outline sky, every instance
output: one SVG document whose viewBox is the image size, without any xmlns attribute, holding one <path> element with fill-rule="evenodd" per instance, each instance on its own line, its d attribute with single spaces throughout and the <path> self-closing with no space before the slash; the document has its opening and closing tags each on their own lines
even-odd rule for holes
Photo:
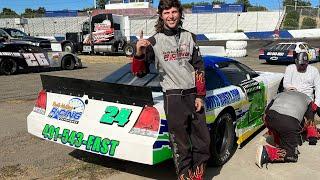
<svg viewBox="0 0 320 180">
<path fill-rule="evenodd" d="M 0 0 L 0 11 L 2 11 L 2 8 L 9 8 L 17 12 L 18 13 L 23 13 L 26 8 L 37 9 L 39 8 L 37 7 L 45 7 L 46 10 L 61 10 L 65 9 L 74 10 L 80 10 L 87 7 L 93 7 L 94 0 Z M 260 5 L 265 6 L 269 9 L 279 9 L 279 2 L 283 2 L 280 0 L 250 0 L 251 5 Z M 212 2 L 212 0 L 181 0 L 182 3 L 199 2 Z M 320 0 L 311 0 L 312 5 L 314 6 L 318 5 L 319 1 Z M 159 0 L 154 0 L 154 7 L 157 7 Z M 227 3 L 232 3 L 236 0 L 226 0 Z"/>
</svg>

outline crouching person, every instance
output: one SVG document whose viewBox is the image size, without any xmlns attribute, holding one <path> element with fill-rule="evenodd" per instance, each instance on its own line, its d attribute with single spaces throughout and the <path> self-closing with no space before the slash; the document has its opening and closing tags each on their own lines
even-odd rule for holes
<svg viewBox="0 0 320 180">
<path fill-rule="evenodd" d="M 277 95 L 274 99 L 270 102 L 265 111 L 264 121 L 266 126 L 272 133 L 274 137 L 274 141 L 279 144 L 275 146 L 267 145 L 258 147 L 256 157 L 256 163 L 261 169 L 264 164 L 276 162 L 298 162 L 298 152 L 297 147 L 302 144 L 302 139 L 301 132 L 305 129 L 309 128 L 304 128 L 304 124 L 311 124 L 308 122 L 312 122 L 314 118 L 314 114 L 313 110 L 314 104 L 310 98 L 306 95 L 302 93 L 295 91 L 287 91 Z M 313 132 L 307 131 L 307 137 L 311 134 L 311 136 Z"/>
</svg>

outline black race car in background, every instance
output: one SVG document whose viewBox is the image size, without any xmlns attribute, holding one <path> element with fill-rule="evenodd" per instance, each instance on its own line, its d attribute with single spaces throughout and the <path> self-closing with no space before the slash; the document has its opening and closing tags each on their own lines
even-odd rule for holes
<svg viewBox="0 0 320 180">
<path fill-rule="evenodd" d="M 69 70 L 82 67 L 81 60 L 75 55 L 71 53 L 65 52 L 48 52 L 40 47 L 25 43 L 20 43 L 16 42 L 14 43 L 0 43 L 0 73 L 7 75 L 15 74 L 21 70 L 33 70 L 46 69 L 59 68 Z"/>
<path fill-rule="evenodd" d="M 33 45 L 38 46 L 46 50 L 50 51 L 51 49 L 51 44 L 50 40 L 42 38 L 30 36 L 20 30 L 12 28 L 0 28 L 0 41 L 2 42 L 6 41 L 7 42 L 24 42 Z"/>
</svg>

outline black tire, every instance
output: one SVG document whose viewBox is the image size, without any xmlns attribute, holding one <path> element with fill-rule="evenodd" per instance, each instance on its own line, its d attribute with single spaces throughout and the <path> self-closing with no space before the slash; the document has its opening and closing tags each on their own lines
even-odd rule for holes
<svg viewBox="0 0 320 180">
<path fill-rule="evenodd" d="M 275 61 L 270 60 L 266 60 L 267 63 L 273 65 L 275 64 Z"/>
<path fill-rule="evenodd" d="M 10 59 L 3 59 L 0 63 L 0 71 L 2 74 L 9 75 L 15 74 L 17 72 L 18 68 L 17 62 L 15 60 L 8 58 Z"/>
<path fill-rule="evenodd" d="M 237 145 L 236 140 L 235 129 L 233 125 L 233 119 L 231 114 L 229 113 L 225 113 L 218 117 L 213 126 L 213 127 L 210 132 L 211 134 L 211 142 L 210 146 L 211 158 L 209 161 L 210 164 L 216 166 L 220 166 L 226 163 L 231 157 L 236 149 Z"/>
<path fill-rule="evenodd" d="M 135 47 L 131 44 L 126 44 L 123 50 L 125 55 L 128 56 L 133 56 L 135 52 Z"/>
<path fill-rule="evenodd" d="M 64 57 L 63 56 L 61 64 L 61 68 L 65 70 L 73 70 L 75 67 L 75 60 L 73 56 L 69 55 Z"/>
<path fill-rule="evenodd" d="M 75 52 L 75 49 L 72 43 L 66 43 L 63 45 L 63 49 L 62 50 L 66 52 L 73 53 Z"/>
</svg>

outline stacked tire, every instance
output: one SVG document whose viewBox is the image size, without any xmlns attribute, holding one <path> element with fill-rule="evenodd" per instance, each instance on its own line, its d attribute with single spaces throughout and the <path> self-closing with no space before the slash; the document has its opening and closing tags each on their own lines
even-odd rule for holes
<svg viewBox="0 0 320 180">
<path fill-rule="evenodd" d="M 247 54 L 247 49 L 246 51 L 247 45 L 247 41 L 227 41 L 226 44 L 226 51 L 227 57 L 236 58 L 241 57 L 245 57 Z"/>
</svg>

